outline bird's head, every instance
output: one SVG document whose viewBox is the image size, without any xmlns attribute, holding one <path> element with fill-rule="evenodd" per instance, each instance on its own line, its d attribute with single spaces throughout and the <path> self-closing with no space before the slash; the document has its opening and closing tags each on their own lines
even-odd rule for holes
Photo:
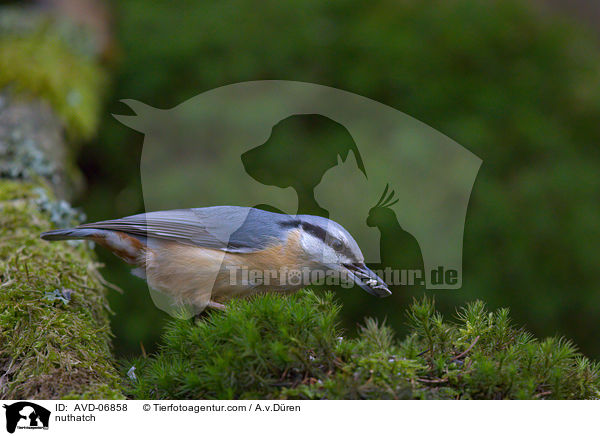
<svg viewBox="0 0 600 436">
<path fill-rule="evenodd" d="M 337 223 L 331 220 L 322 217 L 309 215 L 298 215 L 294 226 L 300 231 L 299 244 L 307 264 L 315 269 L 320 268 L 324 270 L 337 272 L 341 279 L 349 281 L 371 294 L 380 297 L 392 295 L 384 281 L 366 266 L 364 257 L 357 243 L 347 230 Z"/>
</svg>

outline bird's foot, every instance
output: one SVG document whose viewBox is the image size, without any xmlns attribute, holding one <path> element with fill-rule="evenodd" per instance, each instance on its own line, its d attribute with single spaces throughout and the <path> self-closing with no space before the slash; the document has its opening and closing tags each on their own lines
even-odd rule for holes
<svg viewBox="0 0 600 436">
<path fill-rule="evenodd" d="M 211 300 L 208 304 L 207 307 L 218 310 L 225 311 L 227 310 L 227 307 L 223 304 L 215 302 Z"/>
</svg>

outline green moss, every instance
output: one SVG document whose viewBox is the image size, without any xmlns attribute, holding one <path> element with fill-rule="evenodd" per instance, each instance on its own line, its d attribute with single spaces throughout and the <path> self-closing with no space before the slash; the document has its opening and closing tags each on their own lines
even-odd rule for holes
<svg viewBox="0 0 600 436">
<path fill-rule="evenodd" d="M 176 320 L 169 325 L 164 336 L 164 343 L 156 355 L 123 363 L 123 376 L 133 365 L 135 377 L 124 377 L 127 393 L 135 399 L 248 398 L 321 399 L 451 399 L 549 398 L 558 399 L 590 399 L 600 397 L 600 366 L 582 357 L 568 340 L 553 338 L 538 341 L 521 329 L 512 326 L 505 309 L 489 313 L 480 301 L 460 309 L 456 320 L 447 322 L 436 312 L 432 300 L 424 299 L 413 304 L 408 314 L 412 329 L 408 337 L 398 343 L 389 327 L 368 319 L 356 338 L 346 340 L 337 326 L 338 305 L 333 302 L 333 294 L 327 293 L 320 297 L 309 291 L 304 291 L 286 298 L 270 295 L 260 296 L 248 301 L 233 301 L 226 313 L 212 312 L 197 321 Z"/>
<path fill-rule="evenodd" d="M 24 199 L 32 198 L 33 193 L 32 191 L 35 186 L 33 183 L 27 183 L 9 180 L 2 180 L 1 184 L 0 195 L 0 202 L 13 201 Z"/>
<path fill-rule="evenodd" d="M 105 73 L 93 59 L 74 50 L 67 44 L 55 24 L 50 19 L 40 20 L 36 27 L 26 32 L 0 32 L 0 88 L 11 85 L 23 95 L 42 98 L 49 102 L 63 121 L 69 133 L 76 138 L 88 138 L 96 131 L 101 101 L 102 90 L 106 82 Z M 18 15 L 11 19 L 20 20 Z"/>
<path fill-rule="evenodd" d="M 85 244 L 52 244 L 38 238 L 41 232 L 52 227 L 48 213 L 39 210 L 39 185 L 0 179 L 0 367 L 1 372 L 0 398 L 57 398 L 69 395 L 85 398 L 110 398 L 121 395 L 111 355 L 108 310 L 102 279 L 97 271 L 93 256 Z M 45 292 L 72 290 L 70 301 L 66 304 L 59 300 L 49 301 L 44 298 Z"/>
</svg>

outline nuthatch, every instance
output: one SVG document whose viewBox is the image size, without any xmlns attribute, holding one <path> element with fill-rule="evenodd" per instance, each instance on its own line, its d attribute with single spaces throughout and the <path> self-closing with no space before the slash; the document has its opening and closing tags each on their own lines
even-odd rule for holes
<svg viewBox="0 0 600 436">
<path fill-rule="evenodd" d="M 224 308 L 222 303 L 233 297 L 242 297 L 263 292 L 292 292 L 312 283 L 313 272 L 338 274 L 342 279 L 354 283 L 374 296 L 383 297 L 391 294 L 384 281 L 365 265 L 363 254 L 353 237 L 339 224 L 323 217 L 308 215 L 288 215 L 264 211 L 259 209 L 233 206 L 212 207 L 151 212 L 118 219 L 80 225 L 74 228 L 49 231 L 40 236 L 46 240 L 89 239 L 107 248 L 127 263 L 137 266 L 133 273 L 146 279 L 150 287 L 167 294 L 182 302 L 189 303 L 202 310 L 206 307 Z M 271 272 L 273 283 L 262 280 L 234 280 L 231 272 L 248 271 Z M 281 272 L 308 272 L 309 280 L 285 280 Z"/>
</svg>

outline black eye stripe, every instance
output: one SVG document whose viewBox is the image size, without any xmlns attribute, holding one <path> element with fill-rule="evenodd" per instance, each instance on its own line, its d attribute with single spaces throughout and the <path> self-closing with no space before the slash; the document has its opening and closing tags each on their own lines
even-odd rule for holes
<svg viewBox="0 0 600 436">
<path fill-rule="evenodd" d="M 301 228 L 308 233 L 309 233 L 326 243 L 327 243 L 327 239 L 331 239 L 333 237 L 322 228 L 318 226 L 298 220 L 292 220 L 278 223 L 284 228 Z"/>
<path fill-rule="evenodd" d="M 301 225 L 302 229 L 323 241 L 325 243 L 327 243 L 327 241 L 332 239 L 332 236 L 326 231 L 320 227 L 308 223 L 302 222 Z"/>
<path fill-rule="evenodd" d="M 304 230 L 311 234 L 320 239 L 327 245 L 334 249 L 335 251 L 344 255 L 349 258 L 353 258 L 353 254 L 344 243 L 320 227 L 307 223 L 303 222 L 301 225 Z M 336 248 L 335 245 L 340 245 Z"/>
<path fill-rule="evenodd" d="M 316 237 L 336 251 L 345 255 L 350 258 L 352 258 L 353 254 L 344 243 L 325 230 L 321 227 L 305 222 L 298 220 L 291 220 L 293 221 L 282 222 L 279 224 L 283 227 L 292 228 L 296 227 L 301 228 L 308 233 Z M 333 246 L 336 242 L 341 245 L 337 249 Z"/>
</svg>

